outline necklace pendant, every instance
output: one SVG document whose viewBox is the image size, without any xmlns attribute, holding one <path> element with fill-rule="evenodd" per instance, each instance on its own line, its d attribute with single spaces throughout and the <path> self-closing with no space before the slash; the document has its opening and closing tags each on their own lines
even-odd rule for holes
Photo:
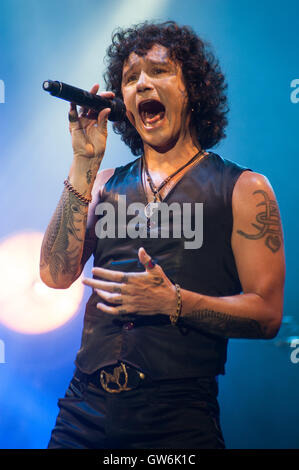
<svg viewBox="0 0 299 470">
<path fill-rule="evenodd" d="M 144 211 L 146 217 L 149 218 L 152 216 L 156 208 L 158 207 L 158 203 L 154 201 L 155 202 L 150 202 L 145 206 Z"/>
</svg>

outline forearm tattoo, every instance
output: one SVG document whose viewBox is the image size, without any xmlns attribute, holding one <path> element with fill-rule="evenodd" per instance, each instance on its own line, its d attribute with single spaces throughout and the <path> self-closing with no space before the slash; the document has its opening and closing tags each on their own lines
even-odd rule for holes
<svg viewBox="0 0 299 470">
<path fill-rule="evenodd" d="M 216 335 L 229 338 L 236 338 L 259 339 L 265 338 L 266 332 L 261 326 L 258 321 L 249 318 L 236 316 L 207 309 L 200 310 L 195 310 L 183 316 L 182 320 L 191 326 L 196 326 L 206 332 Z"/>
<path fill-rule="evenodd" d="M 81 259 L 87 216 L 88 207 L 65 188 L 59 202 L 56 210 L 46 231 L 41 250 L 41 256 L 40 267 L 42 269 L 48 266 L 52 280 L 57 283 L 59 274 L 68 275 L 76 274 Z"/>
<path fill-rule="evenodd" d="M 258 193 L 262 194 L 265 200 L 257 204 L 257 207 L 263 206 L 263 210 L 256 215 L 256 223 L 250 224 L 255 228 L 257 232 L 252 234 L 248 234 L 241 230 L 237 230 L 237 233 L 244 237 L 248 239 L 255 240 L 263 238 L 265 239 L 265 245 L 274 253 L 278 251 L 281 246 L 282 242 L 282 232 L 279 211 L 276 201 L 270 199 L 268 195 L 265 191 L 261 190 L 257 190 L 252 194 L 254 195 Z"/>
<path fill-rule="evenodd" d="M 86 173 L 86 180 L 88 184 L 90 184 L 92 180 L 92 174 L 91 170 L 88 170 Z"/>
</svg>

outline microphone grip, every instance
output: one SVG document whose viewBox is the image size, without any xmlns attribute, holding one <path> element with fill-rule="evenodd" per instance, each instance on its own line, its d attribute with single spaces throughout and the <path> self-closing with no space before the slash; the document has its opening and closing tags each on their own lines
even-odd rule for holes
<svg viewBox="0 0 299 470">
<path fill-rule="evenodd" d="M 43 89 L 48 92 L 53 96 L 58 97 L 67 101 L 73 102 L 77 105 L 91 109 L 99 112 L 100 111 L 105 108 L 109 108 L 112 110 L 107 118 L 111 121 L 123 120 L 125 117 L 126 110 L 123 102 L 116 98 L 112 100 L 92 94 L 82 89 L 74 87 L 65 83 L 56 81 L 47 80 L 43 82 Z"/>
</svg>

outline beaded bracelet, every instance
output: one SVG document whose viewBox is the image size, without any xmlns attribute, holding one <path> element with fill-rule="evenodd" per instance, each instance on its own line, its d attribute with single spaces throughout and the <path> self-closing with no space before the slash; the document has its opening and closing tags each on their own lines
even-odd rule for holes
<svg viewBox="0 0 299 470">
<path fill-rule="evenodd" d="M 177 284 L 175 284 L 176 291 L 177 295 L 177 308 L 175 313 L 170 315 L 170 320 L 172 325 L 175 326 L 181 313 L 182 307 L 182 300 L 180 290 L 180 286 Z"/>
<path fill-rule="evenodd" d="M 74 194 L 79 200 L 87 205 L 92 201 L 92 198 L 88 198 L 79 193 L 71 184 L 67 178 L 65 181 L 64 179 L 64 184 L 68 190 Z"/>
</svg>

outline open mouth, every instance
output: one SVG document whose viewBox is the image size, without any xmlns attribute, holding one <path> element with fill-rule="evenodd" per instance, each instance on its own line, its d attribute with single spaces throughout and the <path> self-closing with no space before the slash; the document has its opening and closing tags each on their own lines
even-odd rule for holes
<svg viewBox="0 0 299 470">
<path fill-rule="evenodd" d="M 143 122 L 145 126 L 151 126 L 163 119 L 165 115 L 165 109 L 164 105 L 160 102 L 156 100 L 148 100 L 141 103 L 140 102 L 139 109 L 139 113 Z"/>
</svg>

